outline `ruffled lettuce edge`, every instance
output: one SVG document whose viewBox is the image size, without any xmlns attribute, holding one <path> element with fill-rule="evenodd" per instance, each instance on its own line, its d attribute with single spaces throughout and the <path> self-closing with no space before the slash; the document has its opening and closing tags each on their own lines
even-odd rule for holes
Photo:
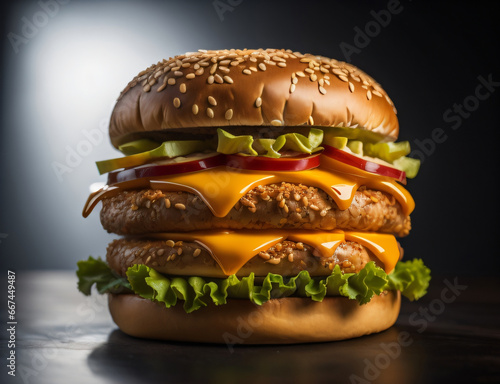
<svg viewBox="0 0 500 384">
<path fill-rule="evenodd" d="M 271 299 L 293 296 L 308 298 L 314 301 L 320 301 L 329 296 L 343 296 L 363 304 L 367 303 L 375 296 L 386 290 L 398 290 L 410 300 L 416 300 L 426 294 L 430 279 L 430 271 L 420 259 L 416 259 L 398 263 L 393 271 L 388 274 L 373 262 L 369 262 L 357 273 L 344 273 L 337 264 L 328 277 L 311 277 L 307 271 L 302 271 L 292 277 L 284 277 L 278 274 L 269 273 L 264 279 L 256 279 L 253 273 L 246 277 L 239 278 L 235 275 L 220 279 L 193 276 L 191 277 L 167 276 L 146 265 L 138 264 L 127 269 L 127 279 L 116 275 L 103 260 L 90 257 L 87 261 L 79 261 L 78 266 L 78 289 L 86 295 L 90 294 L 92 285 L 95 284 L 99 293 L 114 293 L 129 292 L 154 301 L 162 303 L 168 308 L 176 305 L 178 301 L 183 302 L 183 308 L 188 314 L 211 303 L 218 305 L 226 304 L 228 298 L 247 299 L 259 306 Z"/>
</svg>

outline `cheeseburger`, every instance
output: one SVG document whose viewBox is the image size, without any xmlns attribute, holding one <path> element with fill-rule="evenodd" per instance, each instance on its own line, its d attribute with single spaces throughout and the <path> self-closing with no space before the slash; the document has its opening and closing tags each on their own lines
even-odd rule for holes
<svg viewBox="0 0 500 384">
<path fill-rule="evenodd" d="M 426 293 L 431 271 L 418 259 L 402 261 L 403 251 L 395 237 L 408 236 L 414 201 L 403 185 L 417 174 L 419 162 L 407 156 L 411 150 L 408 142 L 396 142 L 400 128 L 392 100 L 375 80 L 351 64 L 324 57 L 278 49 L 195 51 L 161 61 L 138 74 L 121 93 L 111 115 L 109 133 L 112 145 L 123 153 L 122 157 L 97 162 L 99 173 L 108 175 L 107 185 L 90 195 L 82 213 L 86 218 L 101 201 L 100 219 L 105 230 L 122 236 L 108 244 L 106 260 L 91 257 L 78 263 L 78 290 L 90 295 L 94 283 L 99 293 L 109 293 L 109 307 L 113 320 L 124 333 L 137 337 L 182 341 L 222 343 L 291 343 L 342 340 L 385 330 L 396 322 L 400 307 L 401 294 L 414 301 Z"/>
</svg>

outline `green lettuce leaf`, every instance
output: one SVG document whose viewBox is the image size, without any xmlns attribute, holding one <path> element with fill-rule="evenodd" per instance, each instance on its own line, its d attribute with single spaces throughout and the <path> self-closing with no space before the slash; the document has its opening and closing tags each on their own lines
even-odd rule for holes
<svg viewBox="0 0 500 384">
<path fill-rule="evenodd" d="M 217 152 L 225 154 L 230 154 L 241 153 L 256 156 L 259 154 L 253 149 L 252 145 L 254 141 L 253 137 L 250 135 L 244 135 L 236 136 L 229 133 L 219 128 L 217 130 L 218 137 L 218 141 Z"/>
<path fill-rule="evenodd" d="M 415 259 L 402 262 L 398 262 L 395 267 L 394 271 L 388 275 L 389 280 L 387 286 L 389 290 L 400 290 L 403 295 L 412 301 L 417 300 L 426 294 L 431 277 L 430 273 L 430 269 L 426 267 L 421 259 Z"/>
<path fill-rule="evenodd" d="M 281 157 L 280 150 L 290 150 L 310 154 L 323 148 L 318 146 L 323 142 L 323 132 L 321 129 L 311 128 L 307 137 L 298 133 L 287 133 L 279 136 L 275 139 L 265 138 L 259 138 L 255 139 L 250 135 L 245 135 L 235 136 L 221 129 L 217 128 L 218 140 L 217 152 L 225 154 L 236 154 L 236 153 L 255 156 L 260 155 L 273 158 L 277 158 Z"/>
<path fill-rule="evenodd" d="M 279 149 L 274 144 L 273 147 L 277 152 L 281 149 L 286 150 L 291 150 L 310 154 L 315 151 L 322 149 L 319 145 L 323 142 L 323 131 L 315 128 L 311 128 L 308 137 L 298 133 L 289 133 L 279 136 L 276 141 L 278 143 L 279 140 Z M 284 144 L 282 140 L 281 137 L 285 138 L 284 139 Z"/>
<path fill-rule="evenodd" d="M 92 286 L 95 284 L 99 293 L 105 293 L 109 292 L 114 293 L 124 292 L 126 290 L 130 290 L 131 286 L 127 279 L 116 274 L 110 269 L 106 262 L 100 259 L 101 258 L 96 259 L 90 256 L 88 260 L 84 260 L 77 262 L 78 269 L 76 273 L 78 278 L 78 288 L 84 295 L 90 295 Z"/>
<path fill-rule="evenodd" d="M 96 162 L 99 173 L 102 174 L 121 168 L 133 167 L 145 164 L 146 162 L 156 158 L 172 158 L 187 155 L 196 152 L 202 151 L 208 148 L 209 146 L 207 142 L 199 140 L 180 140 L 176 141 L 166 141 L 155 148 L 151 150 L 119 158 L 115 158 Z M 128 150 L 133 151 L 133 149 Z"/>
<path fill-rule="evenodd" d="M 214 278 L 166 276 L 145 265 L 134 265 L 127 270 L 128 284 L 117 278 L 103 261 L 89 258 L 89 260 L 79 262 L 77 274 L 79 278 L 78 288 L 85 294 L 90 294 L 90 287 L 95 283 L 100 293 L 115 292 L 118 287 L 127 288 L 144 298 L 162 303 L 169 308 L 181 301 L 185 311 L 189 313 L 209 304 L 221 305 L 226 304 L 228 298 L 247 299 L 260 306 L 270 299 L 291 296 L 307 297 L 314 301 L 321 301 L 328 296 L 343 296 L 363 304 L 368 303 L 372 297 L 386 290 L 400 290 L 404 296 L 412 300 L 422 297 L 426 292 L 430 279 L 430 271 L 420 259 L 397 263 L 394 271 L 388 274 L 381 268 L 370 262 L 358 273 L 343 273 L 337 264 L 328 277 L 311 277 L 307 271 L 301 271 L 296 276 L 288 277 L 270 273 L 265 277 L 257 280 L 252 272 L 248 277 L 239 278 L 235 275 L 219 279 Z"/>
</svg>

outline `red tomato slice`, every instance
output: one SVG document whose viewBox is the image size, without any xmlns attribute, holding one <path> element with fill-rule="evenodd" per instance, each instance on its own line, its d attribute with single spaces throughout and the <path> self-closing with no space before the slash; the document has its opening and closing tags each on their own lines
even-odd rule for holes
<svg viewBox="0 0 500 384">
<path fill-rule="evenodd" d="M 327 145 L 323 144 L 324 150 L 322 154 L 346 164 L 360 169 L 365 171 L 383 176 L 386 176 L 397 180 L 406 185 L 406 173 L 398 169 L 364 159 L 360 157 Z"/>
<path fill-rule="evenodd" d="M 151 164 L 120 170 L 113 171 L 108 173 L 108 185 L 112 185 L 118 183 L 143 178 L 150 178 L 199 171 L 220 166 L 225 166 L 233 168 L 260 171 L 299 171 L 311 169 L 319 166 L 320 162 L 320 158 L 319 154 L 288 158 L 281 158 L 277 159 L 264 157 L 254 156 L 228 155 L 219 154 L 214 156 L 197 160 L 167 164 Z"/>
<path fill-rule="evenodd" d="M 284 158 L 273 158 L 257 156 L 226 155 L 225 165 L 232 168 L 261 171 L 300 171 L 307 170 L 318 167 L 320 164 L 320 157 L 318 153 L 313 155 L 308 155 L 296 157 Z"/>
<path fill-rule="evenodd" d="M 151 177 L 158 177 L 171 175 L 175 174 L 193 172 L 224 165 L 224 155 L 220 154 L 214 156 L 201 159 L 169 164 L 153 164 L 109 172 L 108 177 L 108 185 L 115 184 L 121 182 L 128 181 L 140 178 Z"/>
</svg>

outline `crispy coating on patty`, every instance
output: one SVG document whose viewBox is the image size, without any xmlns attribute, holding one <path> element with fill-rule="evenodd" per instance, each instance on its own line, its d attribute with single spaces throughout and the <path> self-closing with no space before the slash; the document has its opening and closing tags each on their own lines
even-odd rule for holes
<svg viewBox="0 0 500 384">
<path fill-rule="evenodd" d="M 172 192 L 148 189 L 124 191 L 115 196 L 104 199 L 100 216 L 103 227 L 109 232 L 124 235 L 136 235 L 160 232 L 180 232 L 213 229 L 260 229 L 283 228 L 329 230 L 338 229 L 392 233 L 398 236 L 406 236 L 411 228 L 410 217 L 403 214 L 400 205 L 394 197 L 383 192 L 360 187 L 356 193 L 350 207 L 341 211 L 331 197 L 320 189 L 299 184 L 282 183 L 259 186 L 251 190 L 242 197 L 225 217 L 217 218 L 197 195 L 187 192 Z"/>
<path fill-rule="evenodd" d="M 222 270 L 214 259 L 206 249 L 196 243 L 170 240 L 132 239 L 117 239 L 108 245 L 106 258 L 110 267 L 124 277 L 128 267 L 137 264 L 144 264 L 153 268 L 157 271 L 169 275 L 194 276 L 224 278 L 225 276 Z M 385 267 L 370 251 L 358 243 L 347 241 L 340 244 L 333 255 L 328 258 L 321 257 L 307 244 L 285 240 L 256 255 L 251 259 L 237 272 L 237 276 L 247 276 L 252 272 L 257 276 L 266 276 L 269 272 L 279 274 L 283 276 L 293 276 L 306 269 L 313 276 L 325 276 L 330 274 L 332 269 L 338 264 L 342 270 L 347 273 L 360 271 L 369 261 L 374 261 L 378 266 Z"/>
</svg>

